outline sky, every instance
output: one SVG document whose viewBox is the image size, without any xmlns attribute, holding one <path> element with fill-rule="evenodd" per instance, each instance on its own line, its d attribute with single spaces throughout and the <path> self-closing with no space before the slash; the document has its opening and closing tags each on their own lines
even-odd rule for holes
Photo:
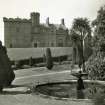
<svg viewBox="0 0 105 105">
<path fill-rule="evenodd" d="M 97 15 L 97 12 L 101 6 L 105 4 L 105 0 L 0 0 L 0 41 L 1 39 L 4 44 L 4 28 L 3 17 L 11 18 L 15 18 L 17 17 L 21 18 L 25 18 L 29 19 L 30 17 L 30 13 L 33 12 L 39 12 L 40 14 L 40 19 L 41 23 L 45 23 L 47 17 L 49 17 L 50 23 L 60 24 L 62 17 L 63 19 L 64 17 L 66 26 L 70 29 L 70 27 L 72 23 L 74 18 L 82 17 L 86 17 L 91 21 L 95 19 Z"/>
</svg>

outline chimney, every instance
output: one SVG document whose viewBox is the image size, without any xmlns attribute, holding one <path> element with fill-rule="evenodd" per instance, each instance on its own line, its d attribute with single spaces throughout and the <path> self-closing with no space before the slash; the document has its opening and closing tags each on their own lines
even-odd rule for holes
<svg viewBox="0 0 105 105">
<path fill-rule="evenodd" d="M 64 19 L 65 18 L 61 19 L 61 25 L 65 25 Z"/>
<path fill-rule="evenodd" d="M 49 16 L 46 20 L 46 24 L 49 25 Z"/>
</svg>

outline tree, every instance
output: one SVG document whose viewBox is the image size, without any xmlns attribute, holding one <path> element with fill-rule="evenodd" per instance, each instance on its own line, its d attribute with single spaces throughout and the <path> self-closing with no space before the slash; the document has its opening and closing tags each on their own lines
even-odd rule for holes
<svg viewBox="0 0 105 105">
<path fill-rule="evenodd" d="M 100 50 L 101 48 L 101 46 L 105 45 L 105 40 L 104 42 L 105 38 L 105 6 L 104 6 L 100 8 L 98 12 L 97 17 L 92 23 L 93 29 L 94 27 L 94 33 L 93 44 L 96 50 Z"/>
<path fill-rule="evenodd" d="M 47 48 L 46 51 L 46 66 L 48 69 L 52 69 L 53 65 L 53 60 L 52 59 L 51 52 L 50 48 Z"/>
<path fill-rule="evenodd" d="M 86 72 L 88 73 L 90 78 L 92 79 L 105 80 L 105 6 L 104 6 L 100 8 L 98 12 L 97 17 L 92 23 L 94 29 L 94 33 L 93 42 L 94 52 L 92 56 L 91 56 L 87 62 L 86 68 Z"/>
<path fill-rule="evenodd" d="M 85 63 L 84 52 L 83 54 L 84 50 L 84 43 L 85 45 L 84 41 L 86 40 L 83 40 L 87 37 L 91 37 L 91 28 L 89 22 L 87 18 L 78 18 L 74 19 L 74 20 L 71 30 L 71 38 L 72 36 L 71 40 L 73 41 L 73 47 L 75 47 L 75 45 L 78 51 L 78 63 L 80 67 L 83 63 L 83 69 L 84 71 L 85 67 L 84 61 Z"/>
<path fill-rule="evenodd" d="M 33 66 L 33 58 L 31 56 L 29 59 L 29 66 Z"/>
<path fill-rule="evenodd" d="M 76 64 L 77 62 L 77 56 L 76 56 L 78 52 L 77 51 L 77 47 L 79 43 L 79 39 L 80 40 L 78 33 L 77 35 L 71 28 L 71 32 L 70 32 L 72 44 L 73 50 L 72 55 L 73 59 L 72 57 L 73 60 L 73 64 Z"/>
<path fill-rule="evenodd" d="M 0 91 L 1 93 L 5 85 L 6 86 L 10 86 L 15 77 L 15 75 L 13 69 L 11 67 L 11 63 L 9 58 L 8 57 L 6 47 L 3 46 L 1 40 L 0 43 Z"/>
</svg>

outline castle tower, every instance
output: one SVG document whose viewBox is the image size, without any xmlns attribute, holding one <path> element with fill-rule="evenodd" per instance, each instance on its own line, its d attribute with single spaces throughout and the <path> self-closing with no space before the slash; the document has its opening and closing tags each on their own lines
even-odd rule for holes
<svg viewBox="0 0 105 105">
<path fill-rule="evenodd" d="M 40 23 L 40 14 L 37 12 L 32 12 L 31 15 L 32 26 L 38 26 Z"/>
</svg>

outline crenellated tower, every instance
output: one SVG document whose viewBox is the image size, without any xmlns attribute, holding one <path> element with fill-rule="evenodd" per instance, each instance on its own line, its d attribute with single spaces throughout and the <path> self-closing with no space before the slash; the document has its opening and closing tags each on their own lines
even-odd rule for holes
<svg viewBox="0 0 105 105">
<path fill-rule="evenodd" d="M 31 18 L 32 26 L 38 26 L 40 23 L 40 13 L 36 12 L 32 12 L 31 14 Z"/>
</svg>

